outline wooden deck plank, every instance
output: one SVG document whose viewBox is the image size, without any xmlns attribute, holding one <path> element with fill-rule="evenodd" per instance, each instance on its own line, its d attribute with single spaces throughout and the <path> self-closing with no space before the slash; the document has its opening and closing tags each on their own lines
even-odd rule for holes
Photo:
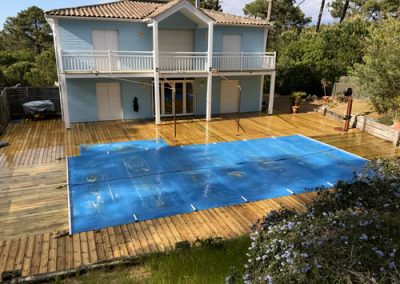
<svg viewBox="0 0 400 284">
<path fill-rule="evenodd" d="M 14 270 L 22 270 L 25 253 L 27 242 L 28 241 L 27 237 L 25 237 L 19 239 L 19 244 L 18 251 L 16 257 L 15 263 L 13 269 Z"/>
<path fill-rule="evenodd" d="M 39 272 L 40 274 L 45 273 L 47 273 L 48 269 L 49 256 L 50 240 L 50 233 L 45 233 L 44 235 L 43 233 L 42 249 L 41 247 L 40 261 Z"/>
<path fill-rule="evenodd" d="M 0 257 L 0 272 L 6 271 L 5 270 L 5 269 L 8 257 L 9 257 L 9 253 L 11 248 L 12 242 L 12 240 L 8 240 L 4 242 L 3 241 L 2 251 Z"/>
<path fill-rule="evenodd" d="M 104 243 L 102 237 L 101 231 L 94 231 L 95 240 L 95 244 L 98 261 L 103 261 L 106 259 L 105 252 L 105 248 Z"/>
<path fill-rule="evenodd" d="M 312 114 L 266 116 L 262 115 L 244 115 L 241 121 L 242 129 L 237 136 L 234 117 L 215 118 L 207 124 L 203 119 L 194 119 L 178 121 L 178 136 L 176 142 L 173 136 L 173 125 L 169 120 L 156 127 L 151 121 L 132 122 L 120 121 L 73 124 L 71 130 L 64 130 L 61 120 L 11 122 L 2 140 L 10 142 L 10 146 L 0 149 L 0 252 L 0 271 L 21 269 L 25 276 L 40 273 L 52 272 L 124 256 L 163 251 L 174 247 L 176 243 L 185 240 L 193 242 L 197 239 L 220 236 L 224 238 L 232 238 L 248 233 L 252 224 L 270 211 L 285 207 L 304 210 L 304 206 L 315 198 L 316 193 L 310 193 L 248 203 L 237 206 L 218 208 L 145 221 L 67 236 L 60 236 L 56 239 L 57 232 L 63 232 L 68 229 L 68 216 L 65 167 L 65 157 L 79 155 L 79 144 L 109 143 L 111 142 L 163 138 L 172 145 L 181 145 L 218 142 L 297 134 L 302 134 L 331 145 L 367 158 L 382 156 L 400 156 L 400 148 L 394 148 L 390 143 L 354 129 L 344 134 L 334 129 L 341 124 L 317 114 Z"/>
<path fill-rule="evenodd" d="M 17 255 L 19 244 L 19 239 L 13 239 L 15 240 L 11 240 L 11 243 L 8 255 L 8 257 L 4 259 L 6 259 L 6 263 L 4 269 L 4 271 L 13 271 L 13 269 L 15 265 Z M 0 272 L 1 270 L 1 260 L 0 262 Z M 1 256 L 1 252 L 0 254 Z M 0 274 L 1 276 L 1 272 Z"/>
<path fill-rule="evenodd" d="M 57 240 L 54 233 L 51 233 L 50 239 L 49 254 L 48 272 L 53 272 L 57 271 Z"/>
</svg>

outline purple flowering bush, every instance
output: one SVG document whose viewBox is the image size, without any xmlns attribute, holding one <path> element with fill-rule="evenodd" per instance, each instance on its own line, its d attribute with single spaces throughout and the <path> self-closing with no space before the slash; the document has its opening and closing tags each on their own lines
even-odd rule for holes
<svg viewBox="0 0 400 284">
<path fill-rule="evenodd" d="M 256 227 L 251 237 L 252 242 L 247 253 L 248 260 L 245 265 L 245 271 L 240 280 L 246 283 L 380 283 L 400 283 L 400 159 L 374 160 L 367 170 L 365 175 L 357 175 L 351 183 L 338 182 L 332 190 L 320 190 L 316 199 L 304 212 L 297 212 L 285 209 L 271 212 Z M 239 280 L 228 277 L 226 282 L 231 282 Z"/>
</svg>

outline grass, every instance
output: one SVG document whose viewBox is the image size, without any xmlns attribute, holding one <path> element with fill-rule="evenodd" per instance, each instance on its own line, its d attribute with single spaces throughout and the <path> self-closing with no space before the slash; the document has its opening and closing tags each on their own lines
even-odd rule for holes
<svg viewBox="0 0 400 284">
<path fill-rule="evenodd" d="M 172 283 L 176 284 L 183 283 L 225 283 L 226 276 L 234 273 L 243 274 L 243 264 L 246 260 L 246 254 L 250 241 L 248 235 L 243 237 L 226 241 L 209 239 L 204 241 L 198 242 L 197 246 L 190 248 L 176 250 L 167 254 L 151 256 L 145 259 L 142 264 L 130 267 L 119 267 L 112 270 L 106 270 L 92 271 L 87 274 L 55 282 L 70 284 L 81 283 L 85 284 L 98 283 Z"/>
</svg>

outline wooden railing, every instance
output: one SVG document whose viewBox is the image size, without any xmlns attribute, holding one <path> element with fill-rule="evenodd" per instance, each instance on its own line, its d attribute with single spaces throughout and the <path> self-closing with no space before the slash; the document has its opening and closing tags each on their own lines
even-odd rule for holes
<svg viewBox="0 0 400 284">
<path fill-rule="evenodd" d="M 66 50 L 61 52 L 62 56 L 62 67 L 64 72 L 69 73 L 94 73 L 98 72 L 102 73 L 151 72 L 153 69 L 153 53 L 150 51 L 76 51 Z M 214 53 L 212 66 L 214 70 L 229 71 L 264 70 L 275 70 L 275 53 Z M 160 71 L 171 72 L 207 72 L 207 52 L 160 52 L 159 57 Z"/>
</svg>

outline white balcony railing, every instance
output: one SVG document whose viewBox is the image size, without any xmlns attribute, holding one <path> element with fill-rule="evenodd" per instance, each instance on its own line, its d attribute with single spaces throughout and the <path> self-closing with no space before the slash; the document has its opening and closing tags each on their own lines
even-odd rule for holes
<svg viewBox="0 0 400 284">
<path fill-rule="evenodd" d="M 64 72 L 69 73 L 90 73 L 97 72 L 104 73 L 151 72 L 153 69 L 153 53 L 150 51 L 80 51 L 62 50 L 62 67 Z M 275 70 L 275 53 L 214 53 L 212 65 L 214 69 L 221 71 L 271 70 Z M 207 52 L 160 52 L 159 56 L 160 64 L 160 71 L 171 72 L 207 72 Z"/>
<path fill-rule="evenodd" d="M 192 71 L 206 71 L 207 65 L 207 52 L 160 52 L 159 56 L 160 64 L 160 71 L 173 71 L 177 72 Z"/>
<path fill-rule="evenodd" d="M 109 73 L 116 72 L 145 72 L 153 70 L 153 56 L 152 52 L 130 51 L 62 51 L 63 65 L 63 70 L 66 72 L 105 72 Z"/>
<path fill-rule="evenodd" d="M 235 71 L 258 70 L 275 70 L 276 53 L 246 53 L 242 52 L 240 53 L 214 53 L 213 60 L 213 68 L 217 70 L 226 71 Z"/>
</svg>

